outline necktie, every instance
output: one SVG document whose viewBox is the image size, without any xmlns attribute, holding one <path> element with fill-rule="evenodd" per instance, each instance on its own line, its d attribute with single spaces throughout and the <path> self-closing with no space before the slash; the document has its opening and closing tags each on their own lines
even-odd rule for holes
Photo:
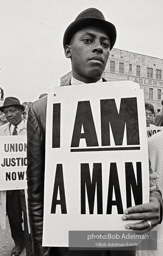
<svg viewBox="0 0 163 256">
<path fill-rule="evenodd" d="M 14 126 L 14 129 L 12 135 L 18 135 L 17 128 L 17 126 Z"/>
</svg>

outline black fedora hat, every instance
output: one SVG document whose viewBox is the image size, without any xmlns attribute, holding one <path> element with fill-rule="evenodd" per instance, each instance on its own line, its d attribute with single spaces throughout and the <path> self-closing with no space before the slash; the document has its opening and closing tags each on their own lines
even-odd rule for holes
<svg viewBox="0 0 163 256">
<path fill-rule="evenodd" d="M 17 98 L 13 97 L 6 97 L 4 101 L 3 106 L 0 107 L 0 111 L 4 112 L 4 109 L 7 107 L 15 106 L 19 108 L 24 111 L 25 107 L 24 106 L 20 104 L 20 102 Z"/>
<path fill-rule="evenodd" d="M 95 8 L 88 8 L 80 13 L 76 18 L 75 21 L 70 24 L 67 28 L 64 34 L 63 41 L 63 45 L 64 47 L 69 44 L 72 37 L 77 31 L 85 27 L 93 25 L 94 26 L 100 27 L 104 29 L 108 35 L 111 43 L 110 48 L 112 49 L 115 43 L 116 39 L 116 35 L 117 35 L 115 26 L 111 23 L 105 20 L 104 16 L 102 13 L 102 12 Z"/>
</svg>

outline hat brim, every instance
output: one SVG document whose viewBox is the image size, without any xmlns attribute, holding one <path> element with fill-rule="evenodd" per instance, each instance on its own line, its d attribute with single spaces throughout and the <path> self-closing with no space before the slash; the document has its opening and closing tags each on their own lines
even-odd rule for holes
<svg viewBox="0 0 163 256">
<path fill-rule="evenodd" d="M 12 106 L 19 108 L 23 111 L 25 110 L 25 107 L 23 105 L 11 104 L 12 105 L 8 105 L 0 107 L 0 111 L 3 112 L 4 112 L 4 109 L 8 107 L 14 107 Z"/>
<path fill-rule="evenodd" d="M 99 19 L 91 18 L 82 18 L 84 19 L 80 19 L 76 20 L 69 25 L 66 30 L 64 34 L 63 41 L 63 43 L 64 49 L 67 44 L 68 46 L 70 42 L 73 35 L 78 31 L 83 28 L 90 26 L 99 27 L 106 31 L 107 34 L 110 40 L 110 49 L 112 49 L 115 43 L 117 35 L 115 26 L 111 23 L 107 21 Z"/>
</svg>

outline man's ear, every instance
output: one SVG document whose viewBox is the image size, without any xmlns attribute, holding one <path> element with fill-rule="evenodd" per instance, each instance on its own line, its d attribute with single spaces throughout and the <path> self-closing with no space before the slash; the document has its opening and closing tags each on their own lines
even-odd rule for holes
<svg viewBox="0 0 163 256">
<path fill-rule="evenodd" d="M 65 48 L 65 54 L 66 58 L 71 58 L 71 46 L 70 45 L 66 45 Z"/>
</svg>

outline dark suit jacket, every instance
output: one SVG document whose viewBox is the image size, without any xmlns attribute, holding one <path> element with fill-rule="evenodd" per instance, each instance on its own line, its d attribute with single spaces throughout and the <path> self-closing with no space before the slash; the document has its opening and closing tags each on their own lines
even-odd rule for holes
<svg viewBox="0 0 163 256">
<path fill-rule="evenodd" d="M 157 126 L 163 126 L 163 109 L 156 115 L 154 124 Z"/>
</svg>

